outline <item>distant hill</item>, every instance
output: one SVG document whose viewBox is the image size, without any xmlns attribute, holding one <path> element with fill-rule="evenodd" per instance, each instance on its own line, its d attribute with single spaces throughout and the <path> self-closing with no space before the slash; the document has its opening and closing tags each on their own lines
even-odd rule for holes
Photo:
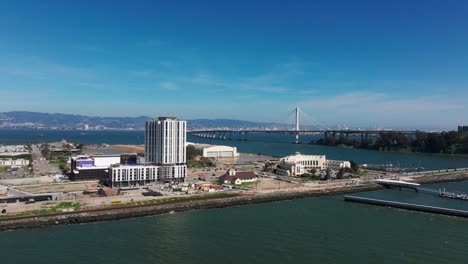
<svg viewBox="0 0 468 264">
<path fill-rule="evenodd" d="M 132 130 L 139 130 L 144 129 L 144 122 L 153 119 L 147 116 L 133 117 L 100 117 L 77 115 L 54 113 L 46 113 L 18 111 L 0 113 L 0 128 L 27 128 L 50 129 L 85 129 L 86 126 L 89 129 L 109 129 Z M 282 126 L 278 124 L 225 119 L 195 119 L 193 120 L 188 120 L 188 129 L 223 128 L 252 128 Z"/>
</svg>

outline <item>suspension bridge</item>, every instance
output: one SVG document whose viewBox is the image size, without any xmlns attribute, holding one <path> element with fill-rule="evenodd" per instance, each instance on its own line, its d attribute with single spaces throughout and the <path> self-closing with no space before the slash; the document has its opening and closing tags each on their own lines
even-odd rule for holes
<svg viewBox="0 0 468 264">
<path fill-rule="evenodd" d="M 406 130 L 372 130 L 350 129 L 333 129 L 312 118 L 297 107 L 290 113 L 295 113 L 294 127 L 281 129 L 282 128 L 275 128 L 253 129 L 249 128 L 229 129 L 201 129 L 188 131 L 189 134 L 196 136 L 205 138 L 231 140 L 248 140 L 248 133 L 264 133 L 287 134 L 295 135 L 293 143 L 300 144 L 300 135 L 323 135 L 324 143 L 331 142 L 333 145 L 337 139 L 343 139 L 348 140 L 350 136 L 355 136 L 360 137 L 361 142 L 368 142 L 370 136 L 381 136 L 386 133 L 391 133 L 398 132 L 404 134 L 413 135 L 418 131 Z M 312 129 L 308 128 L 304 129 L 300 129 L 300 118 L 301 116 L 310 121 L 313 125 Z"/>
</svg>

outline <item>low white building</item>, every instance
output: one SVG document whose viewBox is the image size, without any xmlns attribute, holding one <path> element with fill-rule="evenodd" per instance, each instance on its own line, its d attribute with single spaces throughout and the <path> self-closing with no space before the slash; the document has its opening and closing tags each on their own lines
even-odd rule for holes
<svg viewBox="0 0 468 264">
<path fill-rule="evenodd" d="M 163 166 L 149 165 L 114 165 L 109 168 L 109 179 L 111 187 L 134 186 L 139 186 L 147 185 L 153 182 L 175 182 L 173 181 L 183 182 L 185 179 L 187 171 L 186 165 Z"/>
<path fill-rule="evenodd" d="M 216 158 L 221 157 L 238 157 L 239 155 L 237 152 L 237 148 L 235 147 L 218 145 L 198 144 L 192 144 L 195 148 L 197 155 L 199 155 L 203 157 L 212 157 Z"/>
<path fill-rule="evenodd" d="M 0 155 L 5 156 L 17 156 L 22 155 L 29 154 L 27 147 L 28 146 L 22 145 L 0 145 Z"/>
<path fill-rule="evenodd" d="M 97 155 L 95 156 L 91 156 L 90 158 L 94 160 L 94 166 L 99 167 L 107 167 L 114 164 L 119 164 L 121 160 L 121 155 Z"/>
<path fill-rule="evenodd" d="M 297 153 L 294 155 L 288 156 L 281 159 L 279 164 L 276 169 L 276 174 L 283 176 L 296 176 L 301 175 L 307 172 L 312 169 L 321 170 L 325 169 L 326 155 L 304 155 Z"/>
<path fill-rule="evenodd" d="M 335 171 L 338 171 L 343 168 L 351 168 L 351 164 L 349 161 L 335 160 L 326 160 L 325 165 L 325 167 Z"/>
<path fill-rule="evenodd" d="M 0 166 L 25 166 L 29 165 L 29 160 L 23 159 L 17 159 L 8 158 L 4 159 L 0 159 Z"/>
<path fill-rule="evenodd" d="M 298 176 L 307 173 L 312 169 L 319 170 L 325 170 L 327 169 L 336 170 L 336 171 L 342 168 L 350 168 L 351 166 L 349 161 L 327 160 L 325 155 L 304 155 L 297 153 L 294 155 L 288 156 L 281 159 L 276 169 L 276 174 L 283 176 Z"/>
</svg>

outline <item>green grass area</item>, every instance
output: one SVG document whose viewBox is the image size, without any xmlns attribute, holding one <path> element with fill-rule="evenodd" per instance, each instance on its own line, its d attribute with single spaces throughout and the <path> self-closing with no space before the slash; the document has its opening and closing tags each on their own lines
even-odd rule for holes
<svg viewBox="0 0 468 264">
<path fill-rule="evenodd" d="M 0 218 L 16 217 L 27 216 L 36 216 L 54 213 L 59 212 L 63 209 L 68 209 L 73 208 L 75 212 L 76 211 L 80 209 L 81 204 L 78 202 L 63 202 L 51 207 L 47 207 L 40 209 L 22 212 L 15 213 L 11 214 L 6 214 L 0 215 Z M 47 203 L 48 206 L 52 203 Z"/>
<path fill-rule="evenodd" d="M 315 181 L 325 181 L 325 179 L 320 176 L 316 176 L 311 174 L 304 174 L 300 176 L 299 179 L 300 180 L 304 182 Z"/>
<path fill-rule="evenodd" d="M 31 160 L 32 158 L 31 154 L 21 154 L 23 155 L 11 156 L 0 155 L 0 159 L 9 158 L 16 159 L 20 159 Z"/>
<path fill-rule="evenodd" d="M 193 160 L 189 160 L 188 162 L 187 160 L 187 168 L 202 168 L 211 167 L 215 167 L 214 164 L 207 162 Z"/>
<path fill-rule="evenodd" d="M 50 208 L 49 208 L 52 212 L 56 212 L 62 209 L 67 209 L 74 208 L 75 210 L 79 210 L 81 205 L 79 202 L 62 202 L 57 205 L 53 206 Z"/>
<path fill-rule="evenodd" d="M 49 161 L 49 165 L 50 164 L 59 168 L 63 171 L 67 169 L 68 166 L 67 165 L 66 160 L 65 160 L 61 158 L 56 158 L 58 159 L 53 159 Z"/>
<path fill-rule="evenodd" d="M 0 166 L 0 173 L 7 173 L 10 168 L 9 166 Z"/>
<path fill-rule="evenodd" d="M 240 184 L 234 185 L 237 186 L 242 186 L 242 187 L 255 185 L 257 183 L 261 181 L 256 181 L 258 182 L 245 182 Z"/>
</svg>

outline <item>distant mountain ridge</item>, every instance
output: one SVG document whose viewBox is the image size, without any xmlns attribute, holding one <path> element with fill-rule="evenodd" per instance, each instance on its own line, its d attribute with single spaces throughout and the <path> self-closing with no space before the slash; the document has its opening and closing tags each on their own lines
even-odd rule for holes
<svg viewBox="0 0 468 264">
<path fill-rule="evenodd" d="M 46 113 L 22 111 L 0 112 L 0 128 L 26 128 L 49 129 L 103 129 L 136 130 L 144 129 L 144 123 L 152 118 L 147 116 L 131 117 L 101 117 L 81 115 L 54 113 Z M 284 126 L 280 124 L 247 121 L 227 119 L 194 119 L 192 120 L 187 120 L 189 129 L 225 128 L 250 128 Z"/>
</svg>

